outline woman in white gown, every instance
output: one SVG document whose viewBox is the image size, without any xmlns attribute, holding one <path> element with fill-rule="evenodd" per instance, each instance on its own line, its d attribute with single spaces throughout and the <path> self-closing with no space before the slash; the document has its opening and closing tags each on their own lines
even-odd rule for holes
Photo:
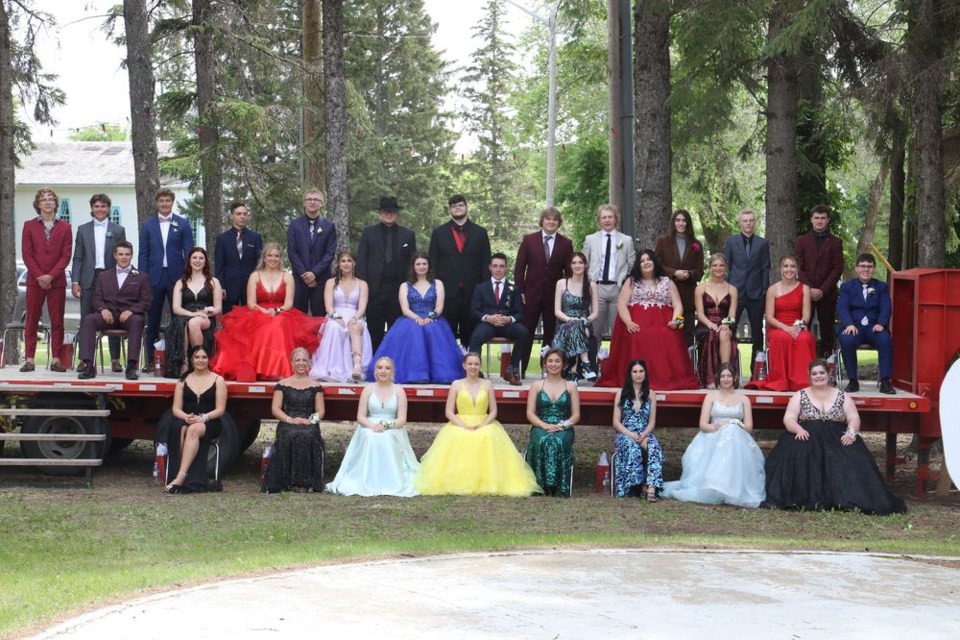
<svg viewBox="0 0 960 640">
<path fill-rule="evenodd" d="M 764 457 L 751 434 L 753 425 L 750 399 L 734 388 L 735 372 L 728 362 L 718 368 L 719 388 L 706 394 L 702 405 L 699 431 L 682 457 L 683 472 L 680 480 L 664 483 L 663 497 L 687 501 L 711 504 L 729 504 L 742 507 L 756 508 L 765 498 Z"/>
<path fill-rule="evenodd" d="M 410 443 L 406 429 L 407 400 L 403 388 L 393 382 L 395 367 L 390 357 L 380 357 L 373 366 L 376 384 L 365 386 L 359 399 L 356 429 L 334 480 L 327 485 L 327 491 L 338 494 L 367 496 L 386 495 L 409 497 L 417 495 L 413 480 L 420 467 Z"/>
</svg>

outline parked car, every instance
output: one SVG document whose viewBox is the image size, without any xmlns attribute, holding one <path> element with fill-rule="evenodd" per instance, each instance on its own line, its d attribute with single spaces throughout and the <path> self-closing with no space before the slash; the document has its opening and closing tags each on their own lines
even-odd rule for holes
<svg viewBox="0 0 960 640">
<path fill-rule="evenodd" d="M 74 334 L 78 331 L 80 320 L 80 300 L 73 297 L 68 284 L 66 297 L 65 312 L 65 332 Z M 17 262 L 17 282 L 18 292 L 14 315 L 21 322 L 25 321 L 26 315 L 25 307 L 27 270 L 23 262 Z M 42 312 L 42 322 L 45 326 L 50 327 L 49 314 L 45 303 Z M 66 270 L 66 282 L 71 283 L 71 272 L 69 266 Z"/>
</svg>

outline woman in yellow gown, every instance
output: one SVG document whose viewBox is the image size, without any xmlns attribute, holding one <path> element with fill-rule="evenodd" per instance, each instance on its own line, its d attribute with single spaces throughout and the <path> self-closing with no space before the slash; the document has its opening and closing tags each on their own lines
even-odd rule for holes
<svg viewBox="0 0 960 640">
<path fill-rule="evenodd" d="M 446 403 L 446 416 L 449 421 L 440 431 L 430 448 L 422 457 L 420 473 L 416 482 L 417 488 L 422 495 L 498 495 L 523 497 L 542 492 L 533 473 L 500 423 L 496 420 L 497 408 L 491 382 L 480 378 L 481 358 L 477 353 L 467 353 L 463 361 L 466 377 L 452 383 Z"/>
</svg>

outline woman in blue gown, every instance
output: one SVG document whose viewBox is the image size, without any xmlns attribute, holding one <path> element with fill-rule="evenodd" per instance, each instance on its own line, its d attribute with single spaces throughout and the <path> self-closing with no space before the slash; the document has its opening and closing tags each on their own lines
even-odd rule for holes
<svg viewBox="0 0 960 640">
<path fill-rule="evenodd" d="M 656 422 L 656 396 L 650 393 L 646 362 L 642 360 L 633 360 L 628 365 L 623 388 L 617 392 L 615 400 L 613 426 L 618 433 L 615 437 L 613 461 L 614 465 L 614 488 L 617 497 L 636 496 L 654 503 L 663 487 L 662 473 L 663 451 L 653 433 Z"/>
<path fill-rule="evenodd" d="M 448 384 L 460 377 L 462 373 L 462 352 L 447 322 L 441 315 L 444 305 L 444 290 L 442 281 L 432 278 L 428 253 L 419 252 L 414 255 L 408 282 L 403 283 L 399 290 L 399 298 L 402 314 L 389 330 L 373 358 L 373 363 L 382 357 L 389 357 L 394 361 L 396 369 L 396 382 L 401 383 L 425 383 Z M 375 379 L 375 373 L 372 366 L 367 370 L 366 379 Z"/>
<path fill-rule="evenodd" d="M 700 430 L 686 450 L 682 459 L 683 472 L 680 480 L 665 483 L 662 496 L 679 500 L 712 504 L 725 504 L 753 508 L 757 507 L 764 501 L 764 457 L 751 435 L 753 423 L 750 398 L 735 389 L 735 367 L 729 363 L 723 363 L 717 370 L 719 389 L 706 393 L 702 406 L 699 426 Z"/>
<path fill-rule="evenodd" d="M 357 426 L 335 478 L 326 488 L 330 493 L 366 496 L 386 495 L 409 497 L 417 495 L 413 480 L 420 466 L 412 449 L 406 429 L 407 399 L 402 387 L 393 383 L 394 363 L 389 357 L 379 357 L 374 364 L 375 385 L 366 385 L 358 401 Z"/>
<path fill-rule="evenodd" d="M 528 393 L 526 415 L 532 426 L 525 457 L 526 461 L 534 471 L 538 483 L 547 495 L 569 497 L 571 492 L 574 457 L 573 447 L 575 436 L 573 427 L 580 419 L 580 408 L 578 390 L 574 383 L 563 379 L 564 355 L 558 348 L 548 350 L 543 359 L 543 365 L 547 378 L 533 382 Z"/>
</svg>

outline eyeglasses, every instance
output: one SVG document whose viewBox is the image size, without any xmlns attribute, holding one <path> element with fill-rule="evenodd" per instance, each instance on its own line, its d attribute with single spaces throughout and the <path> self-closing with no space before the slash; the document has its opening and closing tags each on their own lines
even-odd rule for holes
<svg viewBox="0 0 960 640">
<path fill-rule="evenodd" d="M 304 202 L 323 202 L 323 198 L 314 197 L 312 198 L 304 198 Z"/>
<path fill-rule="evenodd" d="M 857 268 L 862 269 L 875 269 L 875 265 L 871 264 L 859 264 L 858 263 Z"/>
</svg>

